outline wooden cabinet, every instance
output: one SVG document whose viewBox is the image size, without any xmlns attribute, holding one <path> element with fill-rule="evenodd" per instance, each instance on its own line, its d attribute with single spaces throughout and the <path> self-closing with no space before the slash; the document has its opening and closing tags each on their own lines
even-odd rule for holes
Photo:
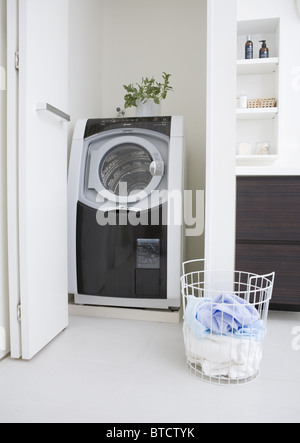
<svg viewBox="0 0 300 443">
<path fill-rule="evenodd" d="M 243 271 L 265 274 L 276 271 L 276 279 L 271 309 L 300 311 L 300 177 L 239 177 L 237 181 L 237 233 L 236 256 L 236 269 Z"/>
</svg>

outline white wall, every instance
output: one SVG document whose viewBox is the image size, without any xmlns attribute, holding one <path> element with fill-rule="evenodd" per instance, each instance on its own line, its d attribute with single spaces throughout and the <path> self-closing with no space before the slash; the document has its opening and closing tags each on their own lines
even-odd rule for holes
<svg viewBox="0 0 300 443">
<path fill-rule="evenodd" d="M 9 337 L 8 302 L 8 281 L 7 258 L 7 225 L 6 218 L 7 214 L 6 209 L 6 128 L 6 91 L 1 90 L 1 87 L 5 86 L 5 78 L 0 83 L 0 209 L 1 207 L 0 216 L 0 334 L 3 333 L 3 327 L 6 332 L 6 350 L 9 351 Z M 6 70 L 6 0 L 0 0 L 0 66 Z M 1 351 L 1 335 L 0 338 L 0 360 L 7 352 Z"/>
<path fill-rule="evenodd" d="M 280 34 L 279 57 L 280 66 L 279 77 L 279 150 L 280 159 L 277 164 L 279 166 L 285 166 L 300 167 L 300 127 L 299 123 L 300 107 L 300 53 L 299 49 L 300 33 L 300 14 L 296 7 L 296 0 L 238 0 L 237 17 L 239 21 L 272 18 L 280 18 Z"/>
<path fill-rule="evenodd" d="M 187 188 L 193 190 L 203 190 L 205 186 L 206 113 L 206 0 L 130 0 L 103 0 L 103 62 L 102 66 L 103 78 L 103 89 L 102 93 L 103 101 L 102 115 L 107 118 L 116 116 L 115 108 L 124 106 L 124 84 L 140 82 L 141 78 L 145 76 L 160 78 L 163 71 L 172 74 L 171 81 L 174 90 L 162 105 L 162 114 L 167 115 L 183 115 L 185 119 L 186 136 L 188 159 L 188 167 Z M 203 236 L 187 239 L 187 259 L 203 258 Z M 127 111 L 126 116 L 135 116 L 135 109 Z"/>
<path fill-rule="evenodd" d="M 69 112 L 72 120 L 69 130 L 69 149 L 76 121 L 81 118 L 96 118 L 102 116 L 102 13 L 102 0 L 69 0 Z"/>
</svg>

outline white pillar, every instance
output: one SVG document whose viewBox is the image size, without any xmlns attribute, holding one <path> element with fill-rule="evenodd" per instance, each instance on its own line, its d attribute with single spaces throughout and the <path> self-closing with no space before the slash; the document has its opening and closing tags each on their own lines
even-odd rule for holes
<svg viewBox="0 0 300 443">
<path fill-rule="evenodd" d="M 232 270 L 235 266 L 235 236 L 236 214 L 236 186 L 235 163 L 236 127 L 236 61 L 237 39 L 237 0 L 209 0 L 208 5 L 208 31 L 207 64 L 207 163 L 206 168 L 207 172 L 206 183 L 206 235 L 205 254 L 207 262 L 207 268 L 213 270 Z"/>
</svg>

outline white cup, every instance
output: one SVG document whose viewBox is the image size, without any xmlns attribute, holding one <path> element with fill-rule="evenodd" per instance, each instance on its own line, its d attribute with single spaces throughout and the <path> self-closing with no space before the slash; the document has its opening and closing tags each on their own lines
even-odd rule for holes
<svg viewBox="0 0 300 443">
<path fill-rule="evenodd" d="M 247 109 L 247 106 L 248 100 L 247 96 L 242 96 L 238 98 L 237 103 L 237 107 L 241 109 Z"/>
</svg>

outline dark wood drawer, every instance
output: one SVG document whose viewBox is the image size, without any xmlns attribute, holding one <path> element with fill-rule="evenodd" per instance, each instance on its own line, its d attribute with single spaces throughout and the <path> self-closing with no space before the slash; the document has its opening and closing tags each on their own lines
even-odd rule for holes
<svg viewBox="0 0 300 443">
<path fill-rule="evenodd" d="M 260 275 L 276 272 L 276 277 L 273 297 L 271 305 L 272 309 L 300 311 L 300 245 L 272 245 L 250 244 L 237 244 L 236 257 L 236 270 L 256 273 Z"/>
<path fill-rule="evenodd" d="M 253 241 L 258 242 L 269 242 L 273 243 L 280 242 L 284 243 L 289 242 L 300 242 L 300 177 L 240 177 L 237 181 L 237 240 L 243 242 Z"/>
</svg>

